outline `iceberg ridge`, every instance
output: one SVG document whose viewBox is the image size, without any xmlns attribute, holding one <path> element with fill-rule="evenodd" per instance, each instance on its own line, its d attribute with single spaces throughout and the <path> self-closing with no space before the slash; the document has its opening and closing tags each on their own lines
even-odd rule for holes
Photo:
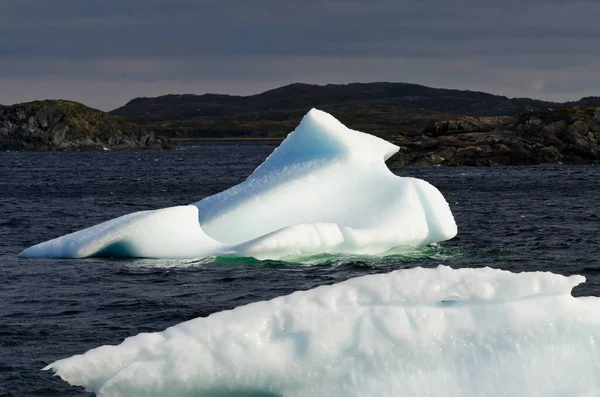
<svg viewBox="0 0 600 397">
<path fill-rule="evenodd" d="M 422 180 L 395 176 L 385 165 L 385 160 L 397 151 L 398 147 L 377 137 L 347 128 L 332 116 L 314 109 L 307 113 L 300 124 L 263 163 L 243 183 L 189 205 L 130 214 L 30 247 L 20 254 L 25 257 L 74 258 L 96 256 L 114 256 L 183 259 L 218 255 L 251 256 L 261 259 L 277 259 L 300 255 L 326 253 L 382 254 L 398 246 L 422 246 L 454 237 L 458 229 L 446 200 L 436 188 Z"/>
</svg>

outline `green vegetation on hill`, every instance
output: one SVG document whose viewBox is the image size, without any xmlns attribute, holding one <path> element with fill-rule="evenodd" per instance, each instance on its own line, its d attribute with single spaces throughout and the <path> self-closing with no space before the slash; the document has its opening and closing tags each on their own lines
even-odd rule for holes
<svg viewBox="0 0 600 397">
<path fill-rule="evenodd" d="M 152 130 L 130 123 L 99 110 L 93 109 L 76 102 L 61 100 L 45 100 L 18 104 L 12 106 L 0 107 L 0 150 L 83 150 L 104 149 L 161 148 L 171 147 L 172 143 L 168 139 L 156 137 Z"/>
</svg>

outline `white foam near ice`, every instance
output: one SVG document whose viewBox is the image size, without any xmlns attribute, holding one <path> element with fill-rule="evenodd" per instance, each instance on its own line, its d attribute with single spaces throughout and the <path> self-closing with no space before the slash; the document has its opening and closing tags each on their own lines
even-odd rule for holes
<svg viewBox="0 0 600 397">
<path fill-rule="evenodd" d="M 495 397 L 503 396 L 588 397 L 600 395 L 600 298 L 573 298 L 571 289 L 586 280 L 581 276 L 564 276 L 541 272 L 516 274 L 494 269 L 453 269 L 441 266 L 434 269 L 418 268 L 362 277 L 245 306 L 185 322 L 157 333 L 143 333 L 127 339 L 119 346 L 103 346 L 79 355 L 54 362 L 47 367 L 72 385 L 80 385 L 102 397 L 171 396 L 349 396 L 412 397 L 416 396 Z"/>
<path fill-rule="evenodd" d="M 300 124 L 247 180 L 225 191 L 189 205 L 129 214 L 77 232 L 30 247 L 20 254 L 26 257 L 76 258 L 95 256 L 116 256 L 158 258 L 197 258 L 217 255 L 252 256 L 261 259 L 273 259 L 310 254 L 326 253 L 382 254 L 398 246 L 416 247 L 453 238 L 456 234 L 457 228 L 448 204 L 437 189 L 423 180 L 395 176 L 385 165 L 385 161 L 398 150 L 397 146 L 378 138 L 346 127 L 328 113 L 313 109 L 305 116 Z"/>
</svg>

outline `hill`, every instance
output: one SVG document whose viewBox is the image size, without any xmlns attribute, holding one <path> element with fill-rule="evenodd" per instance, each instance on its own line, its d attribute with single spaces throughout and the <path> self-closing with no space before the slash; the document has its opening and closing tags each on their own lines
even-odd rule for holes
<svg viewBox="0 0 600 397">
<path fill-rule="evenodd" d="M 328 84 L 323 86 L 295 83 L 255 95 L 243 96 L 214 94 L 196 95 L 166 95 L 153 98 L 136 98 L 111 113 L 167 136 L 177 138 L 237 138 L 282 137 L 294 129 L 303 115 L 313 107 L 327 111 L 350 127 L 386 137 L 398 134 L 410 134 L 423 131 L 425 127 L 436 121 L 456 119 L 462 116 L 507 116 L 542 109 L 581 106 L 600 106 L 600 97 L 588 97 L 576 102 L 557 103 L 525 98 L 512 98 L 480 92 L 433 88 L 414 84 L 381 82 L 377 83 L 356 83 L 341 85 Z"/>
<path fill-rule="evenodd" d="M 414 84 L 381 82 L 379 83 L 363 83 L 316 85 L 295 83 L 254 95 L 242 96 L 215 94 L 196 95 L 192 94 L 177 95 L 171 94 L 151 98 L 143 97 L 133 99 L 125 105 L 109 113 L 120 117 L 147 120 L 170 120 L 220 118 L 244 118 L 259 117 L 271 113 L 275 114 L 304 113 L 314 107 L 329 110 L 347 108 L 392 108 L 419 109 L 459 115 L 488 116 L 512 115 L 537 109 L 548 108 L 581 106 L 596 107 L 600 106 L 600 97 L 586 97 L 574 102 L 559 103 L 526 98 L 513 98 L 476 91 L 434 88 Z"/>
<path fill-rule="evenodd" d="M 270 112 L 283 112 L 296 111 L 304 113 L 314 107 L 330 110 L 340 108 L 355 107 L 381 108 L 400 107 L 410 109 L 424 109 L 438 112 L 465 115 L 507 115 L 544 107 L 556 107 L 556 103 L 526 98 L 511 98 L 481 92 L 433 88 L 414 84 L 382 82 L 378 83 L 356 83 L 340 85 L 329 84 L 323 86 L 297 83 L 284 86 L 255 95 L 241 96 L 213 94 L 197 95 L 166 95 L 153 98 L 136 98 L 110 113 L 121 117 L 140 118 L 150 120 L 164 120 L 206 118 L 240 117 Z"/>
<path fill-rule="evenodd" d="M 87 107 L 79 103 L 62 100 L 45 100 L 0 107 L 0 150 L 85 150 L 104 149 L 163 148 L 173 147 L 169 139 L 156 137 L 152 130 L 130 123 L 101 111 Z"/>
</svg>

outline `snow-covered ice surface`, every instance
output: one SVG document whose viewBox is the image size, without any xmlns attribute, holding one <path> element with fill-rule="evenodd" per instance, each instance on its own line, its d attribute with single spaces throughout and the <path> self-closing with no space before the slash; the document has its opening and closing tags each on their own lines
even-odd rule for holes
<svg viewBox="0 0 600 397">
<path fill-rule="evenodd" d="M 277 259 L 322 253 L 382 254 L 398 246 L 417 247 L 453 238 L 458 230 L 446 200 L 437 189 L 423 180 L 398 177 L 387 168 L 385 161 L 398 150 L 397 146 L 371 135 L 349 129 L 329 114 L 313 109 L 305 116 L 300 124 L 247 180 L 227 190 L 190 205 L 133 213 L 30 247 L 20 254 L 24 257 L 78 258 L 97 256 L 161 258 L 197 258 L 217 255 L 226 256 L 249 256 L 261 259 Z"/>
<path fill-rule="evenodd" d="M 248 305 L 185 322 L 157 333 L 144 333 L 127 339 L 119 346 L 103 346 L 79 355 L 54 362 L 47 367 L 72 385 L 80 385 L 104 397 L 128 396 L 377 396 L 381 397 L 448 396 L 458 397 L 535 396 L 600 396 L 600 299 L 595 297 L 573 298 L 571 289 L 586 280 L 581 276 L 567 277 L 546 272 L 514 273 L 489 268 L 456 270 L 441 266 L 434 269 L 417 268 L 361 277 L 340 283 Z"/>
</svg>

